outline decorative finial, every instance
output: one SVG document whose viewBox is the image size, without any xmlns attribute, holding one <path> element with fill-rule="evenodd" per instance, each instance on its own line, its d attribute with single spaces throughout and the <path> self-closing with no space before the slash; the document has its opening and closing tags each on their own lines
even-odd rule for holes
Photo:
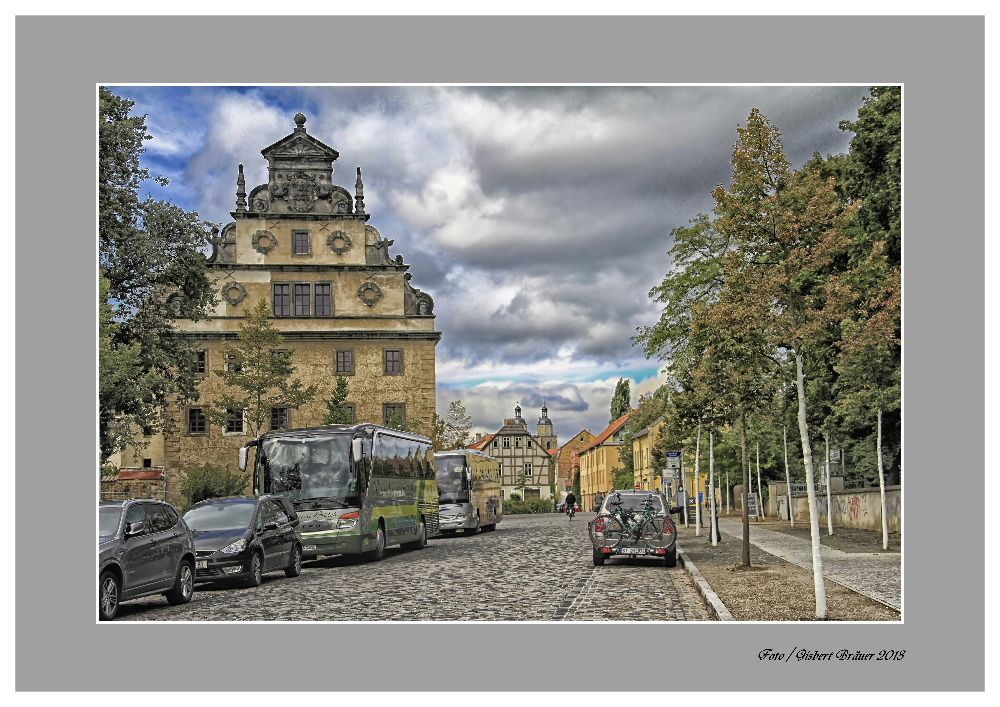
<svg viewBox="0 0 1000 707">
<path fill-rule="evenodd" d="M 355 213 L 361 214 L 365 214 L 364 205 L 364 196 L 361 170 L 360 165 L 357 169 L 356 191 L 355 206 Z"/>
<path fill-rule="evenodd" d="M 243 169 L 243 164 L 239 164 L 237 187 L 238 185 L 236 207 L 237 212 L 245 212 L 247 204 L 246 197 L 244 172 Z"/>
<path fill-rule="evenodd" d="M 294 115 L 294 120 L 296 124 L 295 131 L 305 131 L 304 125 L 306 121 L 306 116 L 301 112 Z"/>
</svg>

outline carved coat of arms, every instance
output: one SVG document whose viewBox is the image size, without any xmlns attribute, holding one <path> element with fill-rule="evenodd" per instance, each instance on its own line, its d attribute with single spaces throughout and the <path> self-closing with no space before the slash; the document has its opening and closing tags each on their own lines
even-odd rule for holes
<svg viewBox="0 0 1000 707">
<path fill-rule="evenodd" d="M 286 181 L 287 195 L 290 210 L 299 213 L 309 212 L 314 209 L 318 193 L 316 178 L 304 172 L 296 172 Z"/>
</svg>

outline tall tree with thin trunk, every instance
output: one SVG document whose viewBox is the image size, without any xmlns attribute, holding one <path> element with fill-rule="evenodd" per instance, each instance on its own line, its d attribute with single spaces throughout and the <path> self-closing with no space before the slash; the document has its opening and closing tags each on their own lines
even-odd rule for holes
<svg viewBox="0 0 1000 707">
<path fill-rule="evenodd" d="M 283 408 L 296 409 L 314 398 L 317 390 L 315 385 L 303 386 L 302 382 L 292 378 L 295 368 L 292 362 L 293 350 L 280 349 L 284 337 L 269 321 L 270 309 L 267 301 L 262 299 L 253 309 L 248 309 L 235 342 L 225 342 L 221 351 L 224 367 L 216 371 L 227 388 L 212 405 L 203 407 L 204 414 L 212 424 L 227 425 L 235 418 L 242 416 L 246 430 L 252 437 L 257 437 L 270 422 L 274 410 Z"/>
</svg>

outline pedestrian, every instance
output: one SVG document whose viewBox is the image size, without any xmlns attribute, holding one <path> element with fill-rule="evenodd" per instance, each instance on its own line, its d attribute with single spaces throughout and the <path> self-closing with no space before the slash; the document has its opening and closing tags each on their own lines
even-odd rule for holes
<svg viewBox="0 0 1000 707">
<path fill-rule="evenodd" d="M 565 502 L 565 507 L 571 521 L 575 513 L 576 500 L 575 495 L 571 492 L 569 492 L 566 497 Z"/>
</svg>

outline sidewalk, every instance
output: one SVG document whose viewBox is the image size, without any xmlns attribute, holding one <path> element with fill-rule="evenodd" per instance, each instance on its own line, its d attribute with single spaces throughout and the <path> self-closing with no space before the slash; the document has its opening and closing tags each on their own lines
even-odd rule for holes
<svg viewBox="0 0 1000 707">
<path fill-rule="evenodd" d="M 901 612 L 901 554 L 897 552 L 847 552 L 823 546 L 821 550 L 824 577 L 856 592 Z M 750 543 L 764 551 L 812 572 L 812 548 L 809 540 L 762 528 L 758 523 L 750 523 Z M 742 521 L 734 519 L 718 518 L 720 532 L 742 540 Z M 708 529 L 703 527 L 700 532 L 707 537 Z"/>
</svg>

